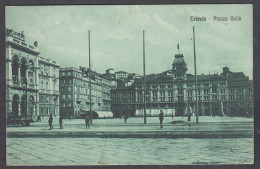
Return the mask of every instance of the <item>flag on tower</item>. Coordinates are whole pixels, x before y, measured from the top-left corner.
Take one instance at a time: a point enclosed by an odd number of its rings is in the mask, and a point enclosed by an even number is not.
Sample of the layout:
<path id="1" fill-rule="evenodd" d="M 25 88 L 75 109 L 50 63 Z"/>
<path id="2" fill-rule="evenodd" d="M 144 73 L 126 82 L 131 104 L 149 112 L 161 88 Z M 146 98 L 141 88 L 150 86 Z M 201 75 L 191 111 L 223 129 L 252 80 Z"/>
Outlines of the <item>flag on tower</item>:
<path id="1" fill-rule="evenodd" d="M 179 51 L 179 45 L 178 43 L 177 48 Z"/>

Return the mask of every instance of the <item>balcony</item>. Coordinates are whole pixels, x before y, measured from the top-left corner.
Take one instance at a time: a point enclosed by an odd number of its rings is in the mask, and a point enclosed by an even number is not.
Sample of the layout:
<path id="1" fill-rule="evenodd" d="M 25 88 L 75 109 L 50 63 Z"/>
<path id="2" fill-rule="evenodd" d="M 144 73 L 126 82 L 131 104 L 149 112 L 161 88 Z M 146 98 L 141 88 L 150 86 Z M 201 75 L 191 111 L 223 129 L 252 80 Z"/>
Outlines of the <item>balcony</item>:
<path id="1" fill-rule="evenodd" d="M 20 84 L 19 80 L 17 75 L 13 75 L 12 77 L 13 85 L 15 86 L 19 86 Z"/>

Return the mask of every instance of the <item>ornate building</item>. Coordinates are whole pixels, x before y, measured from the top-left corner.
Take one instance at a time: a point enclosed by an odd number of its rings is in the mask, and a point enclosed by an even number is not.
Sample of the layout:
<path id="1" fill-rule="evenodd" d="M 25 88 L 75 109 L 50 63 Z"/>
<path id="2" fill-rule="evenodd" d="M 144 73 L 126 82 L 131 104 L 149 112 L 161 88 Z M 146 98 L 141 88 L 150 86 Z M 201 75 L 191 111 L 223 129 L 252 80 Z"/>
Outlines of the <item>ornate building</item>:
<path id="1" fill-rule="evenodd" d="M 89 76 L 89 72 L 86 68 L 82 67 L 79 69 L 70 67 L 66 68 L 60 68 L 60 94 L 61 92 L 60 99 L 60 111 L 65 118 L 78 118 L 83 116 L 86 112 L 90 110 L 90 94 L 89 85 L 90 81 Z M 92 105 L 92 109 L 94 113 L 94 117 L 99 116 L 106 117 L 112 114 L 110 108 L 111 103 L 110 90 L 115 88 L 116 84 L 115 80 L 105 76 L 91 70 L 91 83 Z"/>
<path id="2" fill-rule="evenodd" d="M 39 69 L 38 73 L 39 83 L 39 109 L 40 115 L 47 115 L 51 113 L 55 115 L 59 115 L 59 65 L 54 61 L 41 57 L 39 57 L 39 64 L 38 62 Z"/>
<path id="3" fill-rule="evenodd" d="M 10 29 L 6 29 L 6 110 L 7 118 L 24 118 L 34 120 L 40 114 L 40 110 L 44 108 L 43 104 L 40 99 L 42 94 L 51 95 L 55 92 L 57 96 L 59 92 L 59 87 L 53 89 L 51 83 L 41 86 L 42 78 L 40 77 L 45 76 L 45 81 L 51 81 L 52 77 L 51 73 L 49 74 L 41 75 L 41 65 L 45 65 L 44 67 L 49 70 L 56 69 L 59 67 L 57 63 L 53 61 L 45 59 L 39 56 L 40 52 L 38 50 L 38 43 L 36 40 L 33 45 L 26 43 L 25 38 L 24 32 L 19 33 L 14 31 Z M 56 107 L 56 110 L 58 106 L 58 102 L 48 102 L 48 107 Z M 47 112 L 42 115 L 47 115 L 51 112 L 58 115 L 58 110 L 56 112 L 48 108 Z M 45 88 L 47 85 L 48 87 L 46 91 Z"/>
<path id="4" fill-rule="evenodd" d="M 240 116 L 246 116 L 253 115 L 253 82 L 241 72 L 231 72 L 228 67 L 224 67 L 221 74 L 206 75 L 202 74 L 197 76 L 198 82 L 198 105 L 199 115 L 217 115 Z M 163 109 L 169 116 L 173 112 L 176 116 L 184 115 L 189 107 L 195 112 L 196 100 L 195 93 L 195 76 L 187 73 L 187 67 L 182 54 L 176 54 L 172 65 L 172 69 L 159 74 L 146 75 L 145 97 L 146 101 L 147 115 L 158 115 L 159 109 Z M 111 109 L 116 118 L 127 111 L 132 116 L 143 116 L 143 95 L 142 93 L 144 89 L 143 82 L 143 78 L 139 79 L 136 79 L 132 86 L 133 87 L 121 87 L 111 91 L 112 101 Z M 135 93 L 130 95 L 130 93 Z"/>

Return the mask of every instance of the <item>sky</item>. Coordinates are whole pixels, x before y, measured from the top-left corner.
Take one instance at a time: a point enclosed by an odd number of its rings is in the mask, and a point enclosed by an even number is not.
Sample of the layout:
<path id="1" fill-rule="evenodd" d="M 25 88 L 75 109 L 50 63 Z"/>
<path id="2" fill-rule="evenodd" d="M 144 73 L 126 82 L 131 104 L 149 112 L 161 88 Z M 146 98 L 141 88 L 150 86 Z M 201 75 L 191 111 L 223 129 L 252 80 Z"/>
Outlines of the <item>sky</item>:
<path id="1" fill-rule="evenodd" d="M 228 4 L 224 5 L 108 5 L 85 5 L 63 6 L 10 6 L 6 7 L 6 27 L 14 30 L 18 32 L 25 31 L 26 42 L 33 44 L 34 41 L 38 41 L 40 54 L 43 57 L 51 59 L 58 62 L 61 67 L 76 67 L 83 66 L 88 67 L 89 64 L 88 31 L 90 31 L 90 38 L 91 46 L 90 48 L 92 69 L 100 73 L 105 73 L 105 69 L 112 68 L 116 71 L 122 70 L 131 73 L 143 74 L 143 31 L 145 31 L 145 42 L 146 74 L 159 73 L 171 69 L 175 54 L 182 53 L 187 64 L 188 72 L 194 75 L 193 25 L 195 29 L 195 38 L 197 62 L 197 70 L 198 74 L 206 74 L 221 73 L 223 67 L 228 66 L 232 72 L 243 72 L 252 80 L 253 64 L 253 14 L 252 5 L 247 4 L 233 5 Z M 206 21 L 191 21 L 190 16 L 206 17 Z M 228 17 L 228 21 L 214 21 L 214 16 L 221 17 Z M 242 21 L 231 21 L 229 16 L 240 16 Z M 179 52 L 176 46 L 179 44 Z"/>

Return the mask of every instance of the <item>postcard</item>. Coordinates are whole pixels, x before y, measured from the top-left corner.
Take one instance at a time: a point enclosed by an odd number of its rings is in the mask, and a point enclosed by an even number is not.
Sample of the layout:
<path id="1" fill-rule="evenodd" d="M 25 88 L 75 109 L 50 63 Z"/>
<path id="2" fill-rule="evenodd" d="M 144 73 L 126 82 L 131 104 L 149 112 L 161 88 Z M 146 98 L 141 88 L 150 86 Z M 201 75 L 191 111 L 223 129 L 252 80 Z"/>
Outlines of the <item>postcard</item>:
<path id="1" fill-rule="evenodd" d="M 5 45 L 6 63 L 6 166 L 72 166 L 121 165 L 195 165 L 254 164 L 254 108 L 253 71 L 253 4 L 210 4 L 170 5 L 56 5 L 34 6 L 6 6 Z"/>

